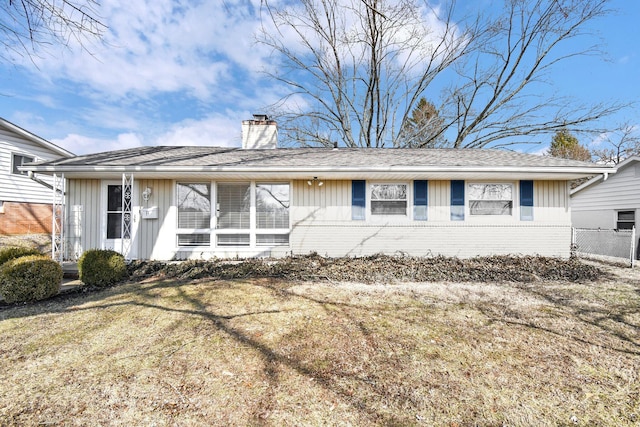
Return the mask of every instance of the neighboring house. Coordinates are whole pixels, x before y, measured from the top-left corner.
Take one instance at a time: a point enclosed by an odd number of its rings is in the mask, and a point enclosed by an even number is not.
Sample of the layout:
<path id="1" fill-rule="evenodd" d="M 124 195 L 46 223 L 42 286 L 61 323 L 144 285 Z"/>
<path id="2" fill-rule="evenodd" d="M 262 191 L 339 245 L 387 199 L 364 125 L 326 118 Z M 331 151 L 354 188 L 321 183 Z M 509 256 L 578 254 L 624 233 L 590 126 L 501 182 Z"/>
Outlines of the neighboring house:
<path id="1" fill-rule="evenodd" d="M 574 227 L 580 228 L 629 230 L 640 225 L 640 156 L 634 156 L 625 160 L 616 166 L 616 175 L 605 176 L 597 176 L 575 189 L 571 193 L 572 220 Z"/>
<path id="2" fill-rule="evenodd" d="M 31 162 L 48 161 L 60 158 L 71 158 L 73 154 L 27 131 L 4 119 L 0 118 L 0 235 L 40 233 L 50 233 L 52 228 L 52 190 L 45 185 L 51 185 L 51 177 L 43 175 L 41 182 L 31 179 L 27 172 L 19 169 L 23 164 Z"/>
<path id="3" fill-rule="evenodd" d="M 66 186 L 66 256 L 73 259 L 89 248 L 114 248 L 130 258 L 168 260 L 190 258 L 276 256 L 316 252 L 324 256 L 360 256 L 381 253 L 422 256 L 439 255 L 466 257 L 496 254 L 515 254 L 569 257 L 571 242 L 571 216 L 569 206 L 569 180 L 611 172 L 610 168 L 582 162 L 497 150 L 276 148 L 276 124 L 263 116 L 243 122 L 243 148 L 201 147 L 145 147 L 87 155 L 41 163 L 29 168 L 37 173 L 64 175 Z"/>

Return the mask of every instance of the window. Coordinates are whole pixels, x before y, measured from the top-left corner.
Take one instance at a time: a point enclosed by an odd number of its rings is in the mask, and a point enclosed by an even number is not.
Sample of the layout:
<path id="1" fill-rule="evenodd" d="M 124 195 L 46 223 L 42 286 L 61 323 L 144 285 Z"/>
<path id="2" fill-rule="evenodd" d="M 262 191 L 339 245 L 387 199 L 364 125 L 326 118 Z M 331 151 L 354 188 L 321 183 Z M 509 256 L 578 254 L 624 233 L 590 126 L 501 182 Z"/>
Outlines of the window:
<path id="1" fill-rule="evenodd" d="M 29 163 L 34 161 L 34 157 L 16 154 L 13 154 L 12 161 L 12 172 L 13 174 L 22 175 L 27 175 L 27 172 L 20 171 L 18 168 L 24 164 Z"/>
<path id="2" fill-rule="evenodd" d="M 256 246 L 285 246 L 289 244 L 289 223 L 290 195 L 289 184 L 284 184 L 257 183 L 256 186 L 256 226 L 259 230 L 256 236 Z M 261 233 L 260 230 L 279 230 L 286 230 L 286 234 L 272 233 Z"/>
<path id="3" fill-rule="evenodd" d="M 617 211 L 617 217 L 616 228 L 619 230 L 630 230 L 634 228 L 635 224 L 635 210 L 630 210 L 628 211 Z"/>
<path id="4" fill-rule="evenodd" d="M 122 185 L 108 185 L 107 190 L 107 239 L 117 239 L 121 238 L 122 226 Z"/>
<path id="5" fill-rule="evenodd" d="M 217 229 L 246 229 L 250 228 L 250 216 L 251 196 L 249 183 L 220 183 L 217 187 Z"/>
<path id="6" fill-rule="evenodd" d="M 407 184 L 371 184 L 370 188 L 371 202 L 371 215 L 407 215 Z"/>
<path id="7" fill-rule="evenodd" d="M 290 206 L 289 189 L 289 184 L 256 184 L 256 204 L 257 228 L 262 229 L 278 229 L 289 228 L 289 210 Z"/>
<path id="8" fill-rule="evenodd" d="M 177 241 L 179 246 L 208 246 L 215 241 L 215 245 L 221 247 L 231 247 L 280 246 L 289 244 L 290 221 L 289 217 L 290 207 L 290 185 L 286 183 L 229 182 L 216 184 L 214 193 L 212 183 L 177 183 L 178 226 Z M 215 227 L 212 226 L 212 206 L 215 206 Z"/>
<path id="9" fill-rule="evenodd" d="M 512 215 L 513 205 L 513 184 L 493 184 L 475 183 L 468 185 L 469 211 L 469 215 Z"/>
<path id="10" fill-rule="evenodd" d="M 182 231 L 189 231 L 206 230 L 210 229 L 211 218 L 210 187 L 210 183 L 177 183 L 178 228 Z M 210 242 L 210 232 L 204 233 L 179 233 L 177 238 L 179 246 L 208 246 Z"/>

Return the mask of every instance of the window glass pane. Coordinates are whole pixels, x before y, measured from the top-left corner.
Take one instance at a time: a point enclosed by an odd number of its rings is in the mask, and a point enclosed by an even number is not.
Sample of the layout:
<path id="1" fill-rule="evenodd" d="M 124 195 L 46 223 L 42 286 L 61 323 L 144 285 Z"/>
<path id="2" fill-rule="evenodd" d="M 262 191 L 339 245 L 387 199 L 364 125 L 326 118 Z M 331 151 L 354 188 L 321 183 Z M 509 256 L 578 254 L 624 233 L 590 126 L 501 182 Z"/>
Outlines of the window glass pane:
<path id="1" fill-rule="evenodd" d="M 250 228 L 250 206 L 251 202 L 250 195 L 250 185 L 247 183 L 223 183 L 217 185 L 217 204 L 218 214 L 217 228 L 222 229 L 246 229 Z"/>
<path id="2" fill-rule="evenodd" d="M 122 185 L 109 185 L 107 191 L 108 192 L 107 199 L 108 197 L 107 204 L 108 204 L 107 209 L 109 211 L 122 211 Z"/>
<path id="3" fill-rule="evenodd" d="M 261 234 L 256 236 L 256 242 L 258 246 L 285 246 L 289 244 L 289 234 Z"/>
<path id="4" fill-rule="evenodd" d="M 620 211 L 616 214 L 618 214 L 618 221 L 634 221 L 635 219 L 635 211 Z"/>
<path id="5" fill-rule="evenodd" d="M 256 208 L 257 222 L 256 227 L 260 229 L 289 229 L 289 209 L 290 205 L 289 188 L 289 184 L 256 184 Z"/>
<path id="6" fill-rule="evenodd" d="M 122 215 L 119 211 L 118 213 L 107 213 L 107 239 L 116 239 L 121 238 L 121 234 L 122 228 L 121 229 L 122 219 Z"/>
<path id="7" fill-rule="evenodd" d="M 473 215 L 511 215 L 512 211 L 512 201 L 470 201 L 470 213 Z"/>
<path id="8" fill-rule="evenodd" d="M 407 185 L 403 184 L 372 184 L 370 189 L 371 195 L 371 213 L 374 215 L 406 215 L 407 209 Z"/>
<path id="9" fill-rule="evenodd" d="M 371 200 L 371 213 L 374 215 L 406 215 L 406 208 L 407 204 L 406 201 L 375 201 Z"/>
<path id="10" fill-rule="evenodd" d="M 178 218 L 178 228 L 195 229 L 205 229 L 210 227 L 211 210 L 210 195 L 210 184 L 206 183 L 178 183 L 177 190 Z"/>
<path id="11" fill-rule="evenodd" d="M 26 175 L 27 173 L 28 172 L 23 172 L 18 169 L 18 167 L 22 166 L 23 164 L 33 162 L 34 158 L 32 157 L 15 154 L 13 156 L 13 163 L 12 172 L 15 174 Z"/>
<path id="12" fill-rule="evenodd" d="M 210 234 L 178 234 L 178 246 L 209 246 L 210 242 Z"/>
<path id="13" fill-rule="evenodd" d="M 512 215 L 513 205 L 513 186 L 510 184 L 468 184 L 469 211 L 471 215 Z"/>
<path id="14" fill-rule="evenodd" d="M 249 246 L 250 242 L 250 234 L 222 234 L 217 236 L 217 246 Z"/>
<path id="15" fill-rule="evenodd" d="M 635 211 L 617 211 L 617 219 L 616 228 L 620 230 L 630 230 L 634 228 L 635 224 Z"/>

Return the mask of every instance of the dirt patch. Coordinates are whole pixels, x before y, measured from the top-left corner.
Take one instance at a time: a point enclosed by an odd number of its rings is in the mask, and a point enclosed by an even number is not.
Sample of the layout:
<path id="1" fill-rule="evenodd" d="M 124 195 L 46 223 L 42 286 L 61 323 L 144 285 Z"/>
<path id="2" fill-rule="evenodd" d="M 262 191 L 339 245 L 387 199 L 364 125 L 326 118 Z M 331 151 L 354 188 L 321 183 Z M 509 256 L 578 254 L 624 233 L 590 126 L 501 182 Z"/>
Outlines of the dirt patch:
<path id="1" fill-rule="evenodd" d="M 52 245 L 50 234 L 31 234 L 27 235 L 0 235 L 0 249 L 7 247 L 23 247 L 34 248 L 43 253 L 50 254 Z"/>

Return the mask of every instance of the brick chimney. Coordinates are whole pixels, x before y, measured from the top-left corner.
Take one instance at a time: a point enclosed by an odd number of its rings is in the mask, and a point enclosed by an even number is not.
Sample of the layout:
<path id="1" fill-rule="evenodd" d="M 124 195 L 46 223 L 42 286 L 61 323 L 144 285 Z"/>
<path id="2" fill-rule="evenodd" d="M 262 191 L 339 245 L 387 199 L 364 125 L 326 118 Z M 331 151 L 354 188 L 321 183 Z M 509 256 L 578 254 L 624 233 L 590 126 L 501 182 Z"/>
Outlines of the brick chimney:
<path id="1" fill-rule="evenodd" d="M 277 129 L 276 122 L 269 119 L 267 115 L 261 114 L 254 114 L 252 120 L 242 120 L 242 149 L 273 149 L 277 148 Z"/>

